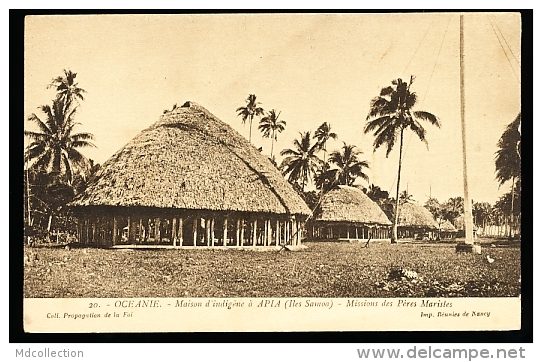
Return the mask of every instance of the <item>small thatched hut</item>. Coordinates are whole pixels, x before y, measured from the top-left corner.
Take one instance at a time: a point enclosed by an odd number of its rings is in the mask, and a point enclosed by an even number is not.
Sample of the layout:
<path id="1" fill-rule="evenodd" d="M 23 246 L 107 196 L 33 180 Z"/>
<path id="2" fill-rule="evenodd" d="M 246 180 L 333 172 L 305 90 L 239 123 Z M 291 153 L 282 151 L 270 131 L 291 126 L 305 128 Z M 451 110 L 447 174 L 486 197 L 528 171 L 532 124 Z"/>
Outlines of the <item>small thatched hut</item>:
<path id="1" fill-rule="evenodd" d="M 340 239 L 385 239 L 389 238 L 390 227 L 391 223 L 380 207 L 367 196 L 364 192 L 357 188 L 346 186 L 339 186 L 324 195 L 313 221 L 308 226 L 309 232 L 313 239 Z"/>
<path id="2" fill-rule="evenodd" d="M 411 201 L 407 201 L 399 205 L 399 212 L 397 232 L 398 232 L 398 238 L 432 239 L 436 238 L 436 232 L 439 228 L 437 223 L 430 211 L 418 204 Z"/>
<path id="3" fill-rule="evenodd" d="M 465 225 L 464 216 L 463 214 L 456 217 L 453 221 L 453 225 L 457 230 L 457 237 L 462 238 L 466 237 L 465 236 Z M 473 224 L 473 237 L 475 238 L 477 234 L 478 228 L 477 226 Z"/>
<path id="4" fill-rule="evenodd" d="M 439 225 L 439 239 L 444 240 L 448 239 L 452 240 L 455 239 L 458 231 L 450 221 L 445 219 L 439 219 L 441 220 L 437 220 L 437 221 Z"/>
<path id="5" fill-rule="evenodd" d="M 162 115 L 156 123 L 144 130 L 103 164 L 101 169 L 85 191 L 70 204 L 79 219 L 78 237 L 81 242 L 113 247 L 163 245 L 176 247 L 217 246 L 239 247 L 248 246 L 277 246 L 281 244 L 300 244 L 303 223 L 310 211 L 304 202 L 271 162 L 237 132 L 202 107 L 188 101 L 184 105 Z"/>

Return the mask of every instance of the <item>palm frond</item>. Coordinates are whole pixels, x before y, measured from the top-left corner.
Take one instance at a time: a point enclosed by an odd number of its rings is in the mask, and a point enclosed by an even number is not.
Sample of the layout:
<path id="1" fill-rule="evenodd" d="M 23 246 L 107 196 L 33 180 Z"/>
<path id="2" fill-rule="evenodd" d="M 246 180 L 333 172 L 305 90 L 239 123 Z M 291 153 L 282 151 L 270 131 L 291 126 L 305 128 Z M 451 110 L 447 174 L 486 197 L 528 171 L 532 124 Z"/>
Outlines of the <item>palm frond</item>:
<path id="1" fill-rule="evenodd" d="M 415 117 L 421 119 L 430 123 L 440 128 L 441 124 L 437 116 L 436 116 L 431 113 L 424 111 L 415 111 L 414 114 Z"/>

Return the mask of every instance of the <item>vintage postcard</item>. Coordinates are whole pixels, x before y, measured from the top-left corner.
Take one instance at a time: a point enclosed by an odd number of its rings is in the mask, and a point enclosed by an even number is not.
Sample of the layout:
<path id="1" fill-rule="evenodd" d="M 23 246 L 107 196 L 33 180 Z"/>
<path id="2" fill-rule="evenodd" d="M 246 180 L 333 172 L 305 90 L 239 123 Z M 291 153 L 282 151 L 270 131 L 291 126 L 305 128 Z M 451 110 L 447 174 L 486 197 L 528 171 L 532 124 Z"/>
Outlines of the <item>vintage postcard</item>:
<path id="1" fill-rule="evenodd" d="M 504 12 L 447 13 L 118 15 L 33 15 L 25 18 L 24 91 L 24 332 L 360 331 L 470 331 L 517 330 L 521 328 L 521 13 Z"/>

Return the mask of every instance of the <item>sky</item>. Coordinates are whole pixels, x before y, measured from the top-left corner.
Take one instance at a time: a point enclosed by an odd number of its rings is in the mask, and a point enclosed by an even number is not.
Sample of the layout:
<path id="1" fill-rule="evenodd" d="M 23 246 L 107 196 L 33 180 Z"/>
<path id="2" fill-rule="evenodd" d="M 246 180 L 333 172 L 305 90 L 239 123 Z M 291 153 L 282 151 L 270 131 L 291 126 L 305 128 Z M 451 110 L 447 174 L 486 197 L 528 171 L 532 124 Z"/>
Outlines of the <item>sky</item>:
<path id="1" fill-rule="evenodd" d="M 329 152 L 338 149 L 345 143 L 354 145 L 364 152 L 362 157 L 370 163 L 369 181 L 394 195 L 398 160 L 398 146 L 386 157 L 384 147 L 373 152 L 374 135 L 362 133 L 371 100 L 394 79 L 416 77 L 411 89 L 417 93 L 419 101 L 414 109 L 428 111 L 440 118 L 441 129 L 426 123 L 428 147 L 410 132 L 406 134 L 400 190 L 406 190 L 422 204 L 431 196 L 443 201 L 463 194 L 459 73 L 459 13 L 410 14 L 309 14 L 151 15 L 37 16 L 27 17 L 25 27 L 25 116 L 37 112 L 40 105 L 51 104 L 56 92 L 46 86 L 66 68 L 76 72 L 79 86 L 87 91 L 75 119 L 82 124 L 75 130 L 94 133 L 97 148 L 81 150 L 83 154 L 101 164 L 141 131 L 156 122 L 164 110 L 188 101 L 195 101 L 248 138 L 249 124 L 243 125 L 235 110 L 244 105 L 248 94 L 255 94 L 265 110 L 276 109 L 287 125 L 274 147 L 275 152 L 293 147 L 292 141 L 302 132 L 314 130 L 326 121 L 340 138 L 327 144 Z M 494 158 L 499 137 L 520 111 L 521 17 L 516 13 L 466 13 L 464 17 L 465 52 L 465 106 L 469 191 L 471 199 L 493 203 L 510 188 L 509 182 L 500 187 L 495 178 Z M 262 138 L 255 119 L 252 129 L 252 143 L 269 155 L 271 140 Z M 34 127 L 27 121 L 28 130 Z"/>

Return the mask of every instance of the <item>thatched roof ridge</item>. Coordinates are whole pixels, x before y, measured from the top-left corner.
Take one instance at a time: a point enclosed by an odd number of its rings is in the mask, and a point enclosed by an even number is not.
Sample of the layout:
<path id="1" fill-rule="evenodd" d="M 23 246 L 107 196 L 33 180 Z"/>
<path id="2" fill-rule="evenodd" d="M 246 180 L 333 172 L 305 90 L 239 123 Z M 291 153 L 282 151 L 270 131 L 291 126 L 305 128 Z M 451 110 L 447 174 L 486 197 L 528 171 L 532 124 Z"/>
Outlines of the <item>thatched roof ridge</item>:
<path id="1" fill-rule="evenodd" d="M 404 203 L 399 205 L 399 217 L 398 226 L 403 227 L 408 227 L 430 229 L 438 229 L 438 225 L 431 212 L 424 207 L 414 202 L 408 201 Z"/>
<path id="2" fill-rule="evenodd" d="M 310 210 L 301 198 L 270 161 L 235 130 L 217 118 L 204 108 L 193 102 L 186 102 L 184 105 L 162 115 L 156 123 L 144 130 L 103 164 L 95 179 L 84 192 L 72 202 L 71 206 L 135 206 L 182 209 L 239 211 L 268 213 L 309 215 Z"/>
<path id="3" fill-rule="evenodd" d="M 334 189 L 326 193 L 323 197 L 315 221 L 336 222 L 348 222 L 366 224 L 391 225 L 390 221 L 380 207 L 359 189 L 354 187 L 346 186 L 339 186 Z"/>
<path id="4" fill-rule="evenodd" d="M 440 231 L 451 232 L 456 232 L 458 231 L 454 226 L 449 220 L 442 220 L 440 224 Z"/>

